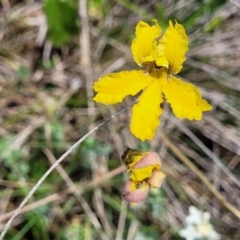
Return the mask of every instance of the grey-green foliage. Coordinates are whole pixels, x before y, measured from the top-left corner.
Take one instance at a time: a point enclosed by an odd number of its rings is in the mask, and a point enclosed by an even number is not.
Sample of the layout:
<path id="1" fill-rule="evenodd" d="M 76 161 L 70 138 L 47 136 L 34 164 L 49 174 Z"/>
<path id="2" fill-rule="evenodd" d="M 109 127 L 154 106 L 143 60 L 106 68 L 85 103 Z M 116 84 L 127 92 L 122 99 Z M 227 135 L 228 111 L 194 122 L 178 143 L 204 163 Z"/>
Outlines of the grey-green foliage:
<path id="1" fill-rule="evenodd" d="M 112 147 L 108 145 L 104 145 L 96 139 L 91 137 L 88 137 L 83 143 L 81 149 L 81 151 L 86 157 L 91 158 L 95 158 L 100 154 L 109 154 L 111 152 L 112 148 Z"/>
<path id="2" fill-rule="evenodd" d="M 158 219 L 162 216 L 161 215 L 165 214 L 166 209 L 165 200 L 164 202 L 165 198 L 164 193 L 162 189 L 156 188 L 151 190 L 149 195 L 147 201 L 148 204 L 153 218 Z"/>
<path id="3" fill-rule="evenodd" d="M 160 239 L 160 234 L 151 226 L 147 227 L 145 226 L 141 226 L 141 228 L 140 228 L 138 233 L 137 234 L 136 239 L 141 240 L 151 240 Z"/>
<path id="4" fill-rule="evenodd" d="M 51 125 L 52 140 L 55 142 L 59 143 L 63 143 L 64 141 L 64 127 L 60 122 L 56 121 L 52 122 L 51 123 L 50 127 Z"/>
<path id="5" fill-rule="evenodd" d="M 10 136 L 6 136 L 0 140 L 0 144 L 1 160 L 4 160 L 3 164 L 9 169 L 8 178 L 12 180 L 20 180 L 21 177 L 29 173 L 30 167 L 26 161 L 24 161 L 23 152 L 23 148 L 17 148 L 19 147 L 12 148 L 11 143 L 13 143 L 14 139 Z"/>
<path id="6" fill-rule="evenodd" d="M 15 74 L 15 78 L 19 81 L 25 80 L 26 79 L 30 76 L 30 72 L 29 68 L 26 67 L 22 65 L 21 64 L 17 70 L 16 70 Z"/>

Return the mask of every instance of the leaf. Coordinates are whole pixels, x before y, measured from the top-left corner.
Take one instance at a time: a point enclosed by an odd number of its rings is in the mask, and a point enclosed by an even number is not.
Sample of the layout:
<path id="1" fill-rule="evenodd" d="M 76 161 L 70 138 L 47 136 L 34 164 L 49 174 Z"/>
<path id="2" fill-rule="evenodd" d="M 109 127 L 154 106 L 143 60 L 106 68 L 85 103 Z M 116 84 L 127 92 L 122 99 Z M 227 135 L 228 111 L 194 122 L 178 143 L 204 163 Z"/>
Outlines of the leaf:
<path id="1" fill-rule="evenodd" d="M 212 33 L 216 28 L 222 24 L 223 20 L 219 17 L 213 17 L 209 22 L 205 24 L 204 29 L 205 32 L 209 32 Z"/>
<path id="2" fill-rule="evenodd" d="M 43 9 L 47 18 L 48 30 L 47 36 L 55 46 L 61 46 L 65 44 L 65 43 L 69 41 L 70 37 L 77 33 L 78 33 L 79 28 L 78 23 L 78 11 L 76 2 L 73 0 L 45 0 Z"/>

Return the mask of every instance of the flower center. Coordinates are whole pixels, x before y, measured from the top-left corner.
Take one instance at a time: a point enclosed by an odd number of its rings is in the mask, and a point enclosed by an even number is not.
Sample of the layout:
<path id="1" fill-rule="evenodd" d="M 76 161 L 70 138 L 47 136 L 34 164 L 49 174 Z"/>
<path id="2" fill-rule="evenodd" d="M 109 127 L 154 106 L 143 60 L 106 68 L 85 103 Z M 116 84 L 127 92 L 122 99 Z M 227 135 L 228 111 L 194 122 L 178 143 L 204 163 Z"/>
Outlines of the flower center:
<path id="1" fill-rule="evenodd" d="M 160 78 L 161 74 L 162 70 L 161 72 L 162 67 L 157 65 L 156 64 L 155 62 L 151 62 L 147 67 L 147 72 L 152 76 L 150 77 L 156 78 Z"/>
<path id="2" fill-rule="evenodd" d="M 170 69 L 166 69 L 168 68 L 162 66 L 158 66 L 155 62 L 152 62 L 148 64 L 147 67 L 146 71 L 148 72 L 151 77 L 159 79 L 166 79 L 168 80 L 170 76 Z"/>
<path id="3" fill-rule="evenodd" d="M 208 236 L 212 229 L 210 224 L 205 222 L 202 223 L 197 226 L 197 228 L 199 233 L 203 236 Z"/>

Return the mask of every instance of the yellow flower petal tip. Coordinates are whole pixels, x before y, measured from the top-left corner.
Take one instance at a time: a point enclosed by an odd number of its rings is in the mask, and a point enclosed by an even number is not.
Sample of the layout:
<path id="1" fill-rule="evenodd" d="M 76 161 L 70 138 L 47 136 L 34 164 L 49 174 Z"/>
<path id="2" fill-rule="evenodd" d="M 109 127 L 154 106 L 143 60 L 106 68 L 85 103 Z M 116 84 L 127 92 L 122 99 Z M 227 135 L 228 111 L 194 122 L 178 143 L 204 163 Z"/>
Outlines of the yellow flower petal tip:
<path id="1" fill-rule="evenodd" d="M 128 94 L 133 96 L 142 91 L 138 103 L 133 106 L 130 127 L 131 133 L 142 141 L 148 140 L 152 140 L 159 125 L 162 112 L 160 105 L 163 101 L 163 95 L 171 106 L 174 114 L 179 118 L 186 118 L 190 120 L 202 120 L 202 112 L 211 110 L 213 108 L 201 96 L 200 90 L 192 84 L 184 82 L 173 75 L 179 73 L 186 58 L 185 55 L 188 49 L 188 37 L 183 26 L 176 22 L 169 21 L 169 25 L 164 34 L 157 22 L 154 18 L 152 27 L 145 22 L 141 21 L 136 25 L 136 36 L 133 40 L 131 48 L 134 60 L 138 65 L 143 66 L 145 70 L 122 71 L 122 72 L 106 74 L 95 83 L 93 87 L 96 92 L 96 96 L 92 99 L 97 102 L 105 104 L 115 104 L 121 102 Z"/>
<path id="2" fill-rule="evenodd" d="M 130 130 L 134 136 L 135 135 L 138 138 L 143 141 L 147 140 L 151 140 L 154 136 L 156 131 L 156 128 L 159 126 L 160 122 L 159 116 L 162 114 L 162 110 L 160 107 L 161 102 L 163 101 L 161 88 L 160 81 L 153 81 L 143 92 L 141 96 L 139 98 L 139 102 L 133 107 L 132 112 L 132 117 L 130 125 Z M 143 127 L 146 126 L 148 127 Z"/>
<path id="3" fill-rule="evenodd" d="M 212 106 L 205 100 L 201 98 L 201 94 L 198 101 L 198 104 L 202 111 L 208 111 L 212 110 Z"/>
<path id="4" fill-rule="evenodd" d="M 128 95 L 135 95 L 144 88 L 148 85 L 151 80 L 150 78 L 146 77 L 146 75 L 144 71 L 124 71 L 117 73 L 113 73 L 107 74 L 100 78 L 98 82 L 94 83 L 93 89 L 97 92 L 97 94 L 94 98 L 95 101 L 98 102 L 105 104 L 115 104 L 123 101 L 123 98 L 127 96 Z"/>
<path id="5" fill-rule="evenodd" d="M 169 64 L 169 68 L 171 73 L 177 74 L 182 68 L 182 63 L 186 60 L 185 55 L 188 49 L 188 38 L 185 32 L 185 31 L 184 27 L 176 22 L 174 27 L 172 21 L 169 21 L 169 26 L 163 36 L 160 40 L 158 46 L 158 47 L 160 51 L 164 51 L 165 57 L 167 60 Z M 160 60 L 157 60 L 158 64 L 161 63 Z"/>
<path id="6" fill-rule="evenodd" d="M 190 120 L 201 120 L 202 118 L 202 112 L 205 111 L 211 110 L 212 108 L 207 102 L 201 98 L 201 95 L 199 89 L 197 88 L 192 84 L 184 82 L 180 79 L 172 76 L 170 80 L 165 82 L 164 85 L 164 94 L 167 100 L 171 105 L 173 111 L 176 116 L 181 119 L 186 118 Z"/>
<path id="7" fill-rule="evenodd" d="M 131 48 L 133 56 L 134 61 L 140 66 L 144 65 L 144 63 L 154 61 L 154 56 L 153 45 L 157 43 L 156 42 L 155 39 L 160 36 L 161 32 L 161 29 L 156 20 L 153 20 L 155 24 L 151 26 L 146 23 L 142 21 L 139 22 L 136 27 L 136 38 L 133 40 Z"/>

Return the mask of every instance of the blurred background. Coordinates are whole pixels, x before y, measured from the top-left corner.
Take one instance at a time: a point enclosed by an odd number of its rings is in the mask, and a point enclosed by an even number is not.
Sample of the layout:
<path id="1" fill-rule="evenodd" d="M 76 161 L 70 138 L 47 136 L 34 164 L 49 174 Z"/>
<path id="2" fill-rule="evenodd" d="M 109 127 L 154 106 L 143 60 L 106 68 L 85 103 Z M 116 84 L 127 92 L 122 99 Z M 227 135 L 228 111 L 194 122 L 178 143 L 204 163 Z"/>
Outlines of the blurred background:
<path id="1" fill-rule="evenodd" d="M 130 108 L 88 138 L 52 172 L 40 187 L 13 223 L 5 238 L 9 240 L 36 239 L 69 239 L 73 240 L 84 239 L 165 239 L 181 240 L 178 231 L 184 227 L 189 206 L 193 205 L 202 210 L 211 213 L 211 223 L 216 232 L 224 239 L 240 239 L 240 224 L 236 213 L 240 206 L 240 79 L 240 3 L 236 0 L 165 0 L 161 1 L 153 0 L 120 0 L 47 0 L 43 1 L 25 0 L 2 0 L 0 4 L 0 176 L 0 225 L 2 229 L 31 188 L 49 168 L 66 150 L 91 129 L 127 105 L 131 105 L 137 97 L 127 97 L 124 102 L 115 106 L 107 106 L 96 104 L 91 100 L 94 95 L 92 85 L 104 73 L 138 68 L 134 62 L 130 50 L 131 42 L 134 37 L 136 24 L 140 19 L 151 24 L 152 19 L 157 19 L 162 28 L 166 29 L 169 20 L 176 21 L 184 26 L 189 37 L 190 43 L 187 59 L 179 76 L 201 88 L 202 95 L 213 107 L 212 111 L 205 113 L 202 121 L 179 120 L 174 117 L 168 104 L 163 106 L 165 114 L 160 118 L 162 122 L 153 141 L 140 142 L 129 131 Z M 121 156 L 127 147 L 159 152 L 162 160 L 163 170 L 167 176 L 162 188 L 151 191 L 146 201 L 136 206 L 131 206 L 121 198 L 127 176 L 122 165 Z M 174 146 L 196 167 L 192 168 L 174 150 Z M 226 201 L 219 201 L 218 194 L 224 195 Z M 234 207 L 229 211 L 228 204 Z M 212 188 L 216 190 L 217 194 L 213 194 Z M 203 181 L 204 176 L 209 182 Z"/>

